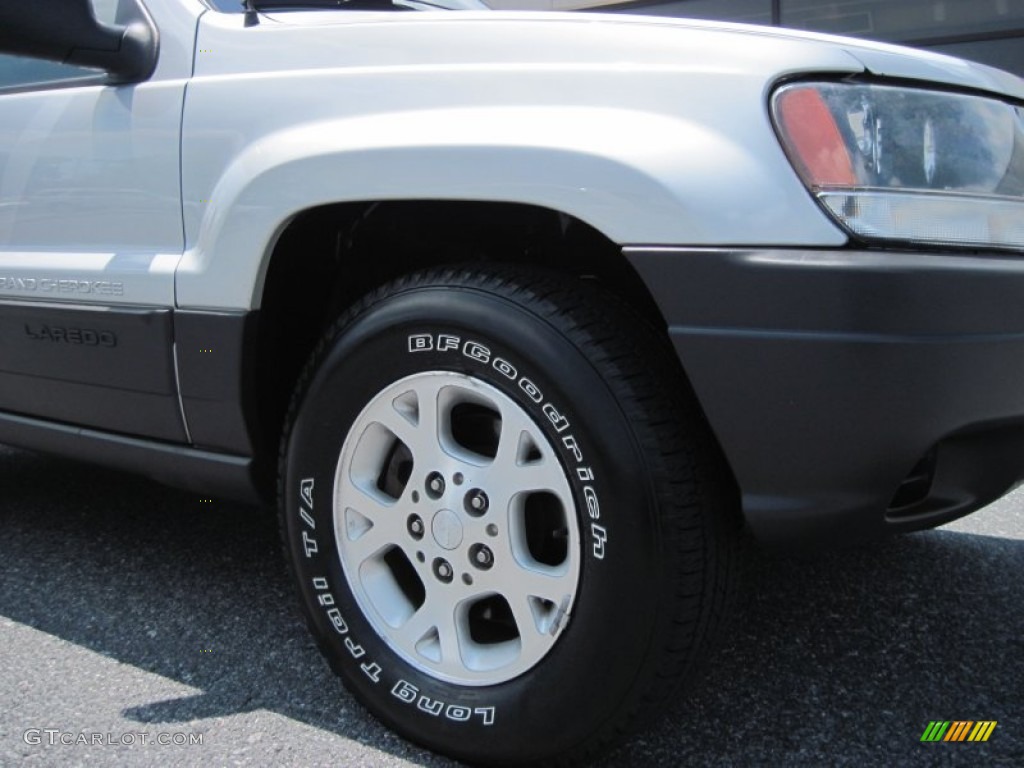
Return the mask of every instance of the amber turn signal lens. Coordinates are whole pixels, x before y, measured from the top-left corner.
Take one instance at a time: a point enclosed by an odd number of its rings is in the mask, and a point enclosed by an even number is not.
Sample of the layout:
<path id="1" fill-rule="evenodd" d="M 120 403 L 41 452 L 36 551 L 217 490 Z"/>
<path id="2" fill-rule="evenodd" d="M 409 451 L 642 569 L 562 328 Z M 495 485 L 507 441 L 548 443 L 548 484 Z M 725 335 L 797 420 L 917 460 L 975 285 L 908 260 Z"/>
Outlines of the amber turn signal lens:
<path id="1" fill-rule="evenodd" d="M 819 92 L 813 87 L 788 89 L 781 94 L 776 105 L 780 127 L 785 135 L 785 143 L 795 154 L 794 159 L 806 183 L 813 187 L 852 186 L 857 182 L 851 159 L 832 113 Z"/>

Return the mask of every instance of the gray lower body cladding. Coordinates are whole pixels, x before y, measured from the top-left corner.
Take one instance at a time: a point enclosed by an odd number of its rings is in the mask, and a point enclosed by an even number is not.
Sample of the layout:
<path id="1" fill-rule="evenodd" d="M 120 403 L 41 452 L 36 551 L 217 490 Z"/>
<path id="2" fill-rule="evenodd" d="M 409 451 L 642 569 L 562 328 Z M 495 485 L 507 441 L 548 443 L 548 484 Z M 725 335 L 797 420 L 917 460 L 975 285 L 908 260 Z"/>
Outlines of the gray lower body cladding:
<path id="1" fill-rule="evenodd" d="M 737 480 L 748 525 L 759 539 L 772 542 L 843 541 L 932 526 L 974 511 L 1002 495 L 1024 478 L 1024 260 L 1012 256 L 840 250 L 705 250 L 631 247 L 625 252 L 652 292 L 668 324 L 670 337 Z"/>

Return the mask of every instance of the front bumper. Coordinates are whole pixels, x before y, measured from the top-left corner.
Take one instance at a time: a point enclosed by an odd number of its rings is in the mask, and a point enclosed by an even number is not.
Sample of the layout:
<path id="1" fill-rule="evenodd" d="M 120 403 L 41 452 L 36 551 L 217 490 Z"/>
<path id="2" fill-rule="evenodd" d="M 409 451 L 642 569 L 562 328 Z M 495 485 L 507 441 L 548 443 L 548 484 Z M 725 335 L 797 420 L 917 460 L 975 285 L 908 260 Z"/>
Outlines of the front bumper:
<path id="1" fill-rule="evenodd" d="M 748 526 L 759 539 L 775 542 L 846 541 L 941 524 L 987 505 L 1024 479 L 1024 257 L 841 250 L 721 250 L 665 248 L 626 248 L 625 253 L 654 296 L 668 325 L 671 340 L 736 478 Z"/>

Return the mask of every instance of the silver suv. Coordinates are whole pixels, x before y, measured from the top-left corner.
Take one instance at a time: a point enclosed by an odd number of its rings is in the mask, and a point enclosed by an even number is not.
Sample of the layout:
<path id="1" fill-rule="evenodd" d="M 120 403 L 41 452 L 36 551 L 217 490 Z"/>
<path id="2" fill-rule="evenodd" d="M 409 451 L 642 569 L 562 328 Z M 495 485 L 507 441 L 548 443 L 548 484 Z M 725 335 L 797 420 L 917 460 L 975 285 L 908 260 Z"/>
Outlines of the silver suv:
<path id="1" fill-rule="evenodd" d="M 168 483 L 252 502 L 278 500 L 284 539 L 311 632 L 352 693 L 400 734 L 458 759 L 491 764 L 585 762 L 659 709 L 700 668 L 731 601 L 741 528 L 762 541 L 809 545 L 932 527 L 980 508 L 1024 477 L 1024 81 L 991 68 L 897 47 L 763 28 L 638 17 L 443 11 L 422 0 L 254 0 L 234 7 L 195 0 L 0 2 L 0 441 L 145 473 Z"/>

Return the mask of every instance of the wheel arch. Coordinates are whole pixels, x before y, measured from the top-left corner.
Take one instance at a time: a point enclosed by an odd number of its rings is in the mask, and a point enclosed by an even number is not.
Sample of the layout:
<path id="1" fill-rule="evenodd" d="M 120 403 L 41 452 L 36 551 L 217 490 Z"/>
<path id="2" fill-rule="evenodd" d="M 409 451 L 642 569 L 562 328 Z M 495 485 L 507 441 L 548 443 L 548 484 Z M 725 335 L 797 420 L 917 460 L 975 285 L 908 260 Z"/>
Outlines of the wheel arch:
<path id="1" fill-rule="evenodd" d="M 775 242 L 842 245 L 846 239 L 810 199 L 770 130 L 731 132 L 722 127 L 636 109 L 554 108 L 449 108 L 317 119 L 286 127 L 257 125 L 231 142 L 207 124 L 218 91 L 206 93 L 205 87 L 191 94 L 192 115 L 183 142 L 182 200 L 186 247 L 175 273 L 176 298 L 181 307 L 258 309 L 270 259 L 283 232 L 309 209 L 342 203 L 346 205 L 416 201 L 481 202 L 551 208 L 586 223 L 619 245 L 662 244 L 714 245 Z"/>
<path id="2" fill-rule="evenodd" d="M 401 275 L 431 267 L 493 262 L 538 266 L 601 282 L 662 333 L 666 323 L 646 285 L 615 243 L 586 223 L 556 210 L 525 204 L 425 200 L 345 202 L 313 207 L 293 217 L 278 235 L 269 258 L 259 300 L 259 315 L 249 347 L 255 363 L 255 395 L 262 451 L 276 451 L 287 405 L 300 372 L 325 327 L 346 308 L 373 289 Z"/>

